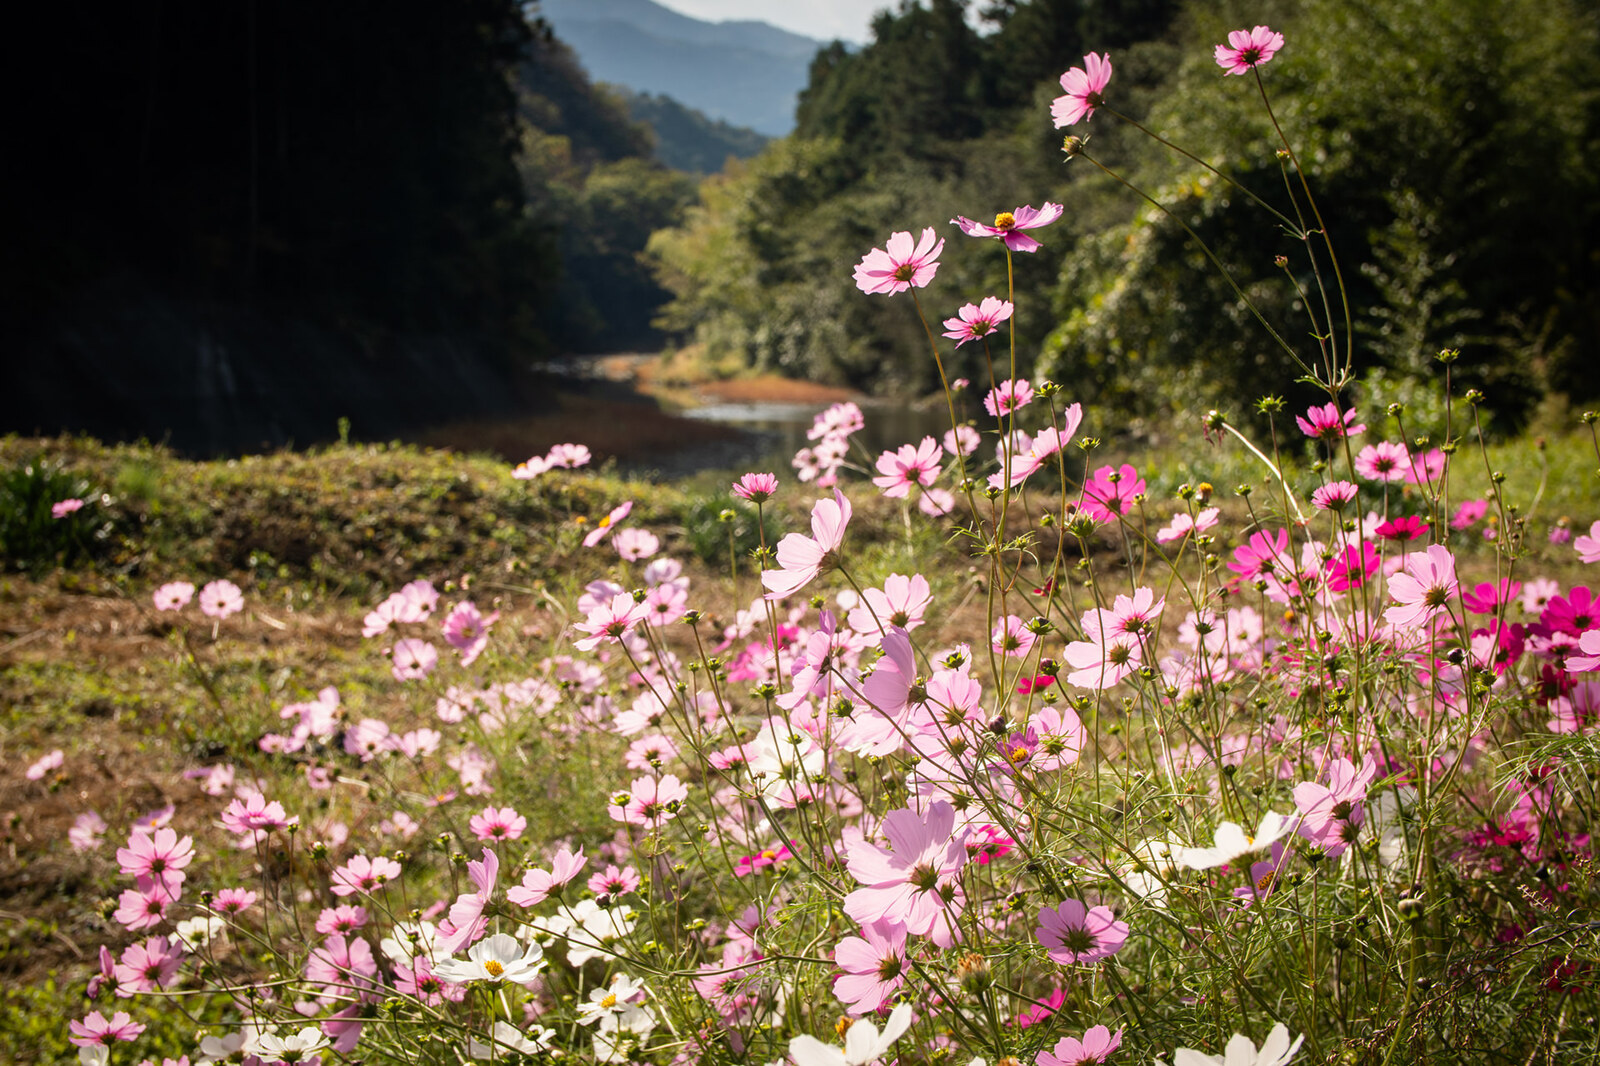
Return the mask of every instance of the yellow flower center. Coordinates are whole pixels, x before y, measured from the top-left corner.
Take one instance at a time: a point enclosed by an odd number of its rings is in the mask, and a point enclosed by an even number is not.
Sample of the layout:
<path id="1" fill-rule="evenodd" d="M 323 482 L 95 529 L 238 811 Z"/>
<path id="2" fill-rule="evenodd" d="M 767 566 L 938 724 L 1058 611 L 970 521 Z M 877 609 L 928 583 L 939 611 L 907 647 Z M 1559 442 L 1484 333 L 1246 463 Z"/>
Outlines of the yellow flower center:
<path id="1" fill-rule="evenodd" d="M 1016 222 L 1014 214 L 1010 212 L 999 212 L 995 218 L 994 227 L 1003 230 L 1010 230 L 1015 226 Z"/>
<path id="2" fill-rule="evenodd" d="M 605 996 L 600 1002 L 600 1006 L 605 1009 L 609 1009 L 613 1008 L 617 1005 L 618 999 L 617 994 L 611 993 Z"/>
<path id="3" fill-rule="evenodd" d="M 484 970 L 490 976 L 496 978 L 501 977 L 505 971 L 505 967 L 497 960 L 491 959 L 484 962 Z"/>
<path id="4" fill-rule="evenodd" d="M 841 1016 L 834 1025 L 836 1036 L 842 1039 L 854 1023 L 854 1020 L 847 1016 Z"/>
<path id="5" fill-rule="evenodd" d="M 767 860 L 775 860 L 777 856 L 776 851 L 769 849 L 763 851 L 760 857 Z"/>

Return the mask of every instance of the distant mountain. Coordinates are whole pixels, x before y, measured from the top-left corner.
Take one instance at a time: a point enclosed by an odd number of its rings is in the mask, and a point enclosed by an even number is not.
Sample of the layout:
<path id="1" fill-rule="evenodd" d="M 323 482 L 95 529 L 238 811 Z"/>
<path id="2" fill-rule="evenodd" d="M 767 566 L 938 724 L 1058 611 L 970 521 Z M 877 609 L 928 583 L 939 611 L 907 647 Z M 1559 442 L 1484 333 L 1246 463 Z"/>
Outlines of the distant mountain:
<path id="1" fill-rule="evenodd" d="M 793 128 L 796 96 L 807 82 L 810 62 L 822 42 L 757 21 L 707 22 L 679 14 L 649 0 L 542 0 L 536 10 L 578 54 L 592 77 L 643 93 L 665 94 L 712 117 L 771 136 L 783 136 Z"/>
<path id="2" fill-rule="evenodd" d="M 670 168 L 696 174 L 719 173 L 730 156 L 741 159 L 751 158 L 766 145 L 770 138 L 753 130 L 713 119 L 697 109 L 689 108 L 668 96 L 633 92 L 623 89 L 623 98 L 630 117 L 649 126 L 655 137 L 655 157 Z"/>

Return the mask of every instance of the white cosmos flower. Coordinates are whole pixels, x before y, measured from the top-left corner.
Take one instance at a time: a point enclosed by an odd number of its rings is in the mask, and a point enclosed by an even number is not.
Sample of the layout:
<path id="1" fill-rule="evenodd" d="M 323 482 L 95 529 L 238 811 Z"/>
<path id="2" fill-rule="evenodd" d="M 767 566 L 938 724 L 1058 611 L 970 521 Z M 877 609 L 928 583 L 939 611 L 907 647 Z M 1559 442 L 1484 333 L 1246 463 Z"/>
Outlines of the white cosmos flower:
<path id="1" fill-rule="evenodd" d="M 263 1033 L 255 1041 L 253 1053 L 268 1062 L 300 1063 L 307 1060 L 310 1055 L 330 1045 L 328 1037 L 316 1026 L 307 1026 L 288 1036 L 281 1036 L 276 1033 Z"/>
<path id="2" fill-rule="evenodd" d="M 578 1021 L 582 1024 L 599 1023 L 599 1031 L 610 1032 L 621 1030 L 647 1035 L 654 1029 L 655 1019 L 648 1009 L 631 1001 L 645 991 L 644 984 L 624 974 L 616 974 L 609 987 L 595 989 L 590 992 L 589 1001 L 578 1006 Z"/>
<path id="3" fill-rule="evenodd" d="M 226 928 L 226 923 L 222 918 L 214 916 L 200 916 L 178 922 L 175 927 L 175 934 L 186 950 L 192 953 L 197 952 Z"/>
<path id="4" fill-rule="evenodd" d="M 1238 824 L 1225 821 L 1218 826 L 1212 847 L 1182 848 L 1175 856 L 1178 865 L 1192 870 L 1204 870 L 1221 866 L 1247 854 L 1266 849 L 1291 831 L 1298 820 L 1298 816 L 1285 816 L 1269 810 L 1264 816 L 1254 833 L 1248 833 Z"/>
<path id="5" fill-rule="evenodd" d="M 436 927 L 433 923 L 425 920 L 413 922 L 397 922 L 393 928 L 391 935 L 382 939 L 380 949 L 397 966 L 404 968 L 412 961 L 413 957 L 419 955 L 431 961 L 434 955 L 434 948 L 438 938 Z"/>
<path id="6" fill-rule="evenodd" d="M 542 948 L 536 944 L 524 948 L 514 937 L 502 933 L 483 939 L 468 950 L 468 961 L 448 959 L 433 964 L 433 973 L 440 979 L 454 983 L 482 980 L 497 983 L 506 979 L 521 984 L 530 984 L 540 971 L 542 962 Z"/>
<path id="7" fill-rule="evenodd" d="M 824 1043 L 809 1035 L 803 1035 L 792 1038 L 789 1045 L 789 1056 L 799 1066 L 864 1066 L 882 1057 L 892 1045 L 911 1025 L 911 1005 L 902 1003 L 892 1011 L 881 1034 L 871 1022 L 860 1019 L 851 1025 L 845 1035 L 845 1047 L 841 1049 Z"/>
<path id="8" fill-rule="evenodd" d="M 507 1022 L 497 1020 L 489 1043 L 482 1042 L 474 1037 L 469 1039 L 468 1054 L 473 1059 L 488 1059 L 504 1056 L 507 1049 L 529 1055 L 534 1055 L 548 1048 L 555 1034 L 553 1030 L 537 1026 L 530 1035 L 526 1035 Z"/>
<path id="9" fill-rule="evenodd" d="M 1226 1046 L 1224 1055 L 1210 1055 L 1187 1048 L 1178 1048 L 1174 1054 L 1174 1066 L 1283 1066 L 1295 1057 L 1304 1039 L 1303 1035 L 1295 1038 L 1291 1044 L 1286 1026 L 1279 1022 L 1271 1031 L 1258 1050 L 1250 1039 L 1240 1034 L 1233 1035 Z"/>

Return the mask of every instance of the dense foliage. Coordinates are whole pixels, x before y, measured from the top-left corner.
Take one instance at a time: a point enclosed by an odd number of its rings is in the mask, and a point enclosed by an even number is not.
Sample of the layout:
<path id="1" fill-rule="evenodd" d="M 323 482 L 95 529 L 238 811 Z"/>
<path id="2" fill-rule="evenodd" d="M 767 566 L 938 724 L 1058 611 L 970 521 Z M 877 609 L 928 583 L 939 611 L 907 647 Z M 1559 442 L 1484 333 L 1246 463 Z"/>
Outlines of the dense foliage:
<path id="1" fill-rule="evenodd" d="M 957 213 L 977 218 L 1046 199 L 1067 205 L 1067 226 L 1017 267 L 1023 366 L 1082 383 L 1084 397 L 1155 426 L 1175 413 L 1239 396 L 1243 384 L 1293 392 L 1294 369 L 1258 344 L 1232 291 L 1217 272 L 1190 269 L 1204 258 L 1177 220 L 1191 225 L 1281 327 L 1291 322 L 1293 296 L 1273 302 L 1274 256 L 1294 250 L 1270 218 L 1204 169 L 1156 143 L 1104 108 L 1085 129 L 1091 154 L 1171 212 L 1169 216 L 1082 158 L 1065 163 L 1047 111 L 1059 74 L 1086 52 L 1110 50 L 1117 71 L 1106 106 L 1148 126 L 1286 211 L 1289 203 L 1253 86 L 1234 84 L 1222 93 L 1204 47 L 1228 24 L 1271 21 L 1298 42 L 1267 78 L 1281 124 L 1308 142 L 1305 163 L 1333 217 L 1348 289 L 1364 305 L 1362 366 L 1380 403 L 1408 392 L 1422 363 L 1443 346 L 1463 349 L 1462 365 L 1510 423 L 1545 389 L 1592 395 L 1599 387 L 1595 308 L 1597 15 L 1582 5 L 1401 0 L 1356 9 L 1333 0 L 1285 0 L 1249 6 L 1016 2 L 993 5 L 986 33 L 975 32 L 955 0 L 880 13 L 868 48 L 819 52 L 799 108 L 797 132 L 740 171 L 710 180 L 683 227 L 658 236 L 651 247 L 676 298 L 662 320 L 723 358 L 741 352 L 751 364 L 882 388 L 924 388 L 936 383 L 909 312 L 869 319 L 849 294 L 849 266 L 892 228 L 938 227 Z M 951 269 L 937 290 L 1005 294 L 1004 264 L 994 260 L 984 273 Z M 930 315 L 952 315 L 954 303 L 928 306 Z"/>

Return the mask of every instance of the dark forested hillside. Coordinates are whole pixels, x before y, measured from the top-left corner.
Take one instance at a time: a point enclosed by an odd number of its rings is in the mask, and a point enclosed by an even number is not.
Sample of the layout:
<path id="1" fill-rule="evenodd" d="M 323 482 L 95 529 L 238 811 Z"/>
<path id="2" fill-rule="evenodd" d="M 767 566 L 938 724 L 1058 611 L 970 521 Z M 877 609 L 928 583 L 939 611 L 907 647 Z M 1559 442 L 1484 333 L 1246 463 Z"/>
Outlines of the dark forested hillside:
<path id="1" fill-rule="evenodd" d="M 1595 261 L 1600 204 L 1595 152 L 1600 140 L 1600 13 L 1573 0 L 1388 0 L 1356 8 L 1337 0 L 1262 0 L 1248 5 L 1152 0 L 998 0 L 976 28 L 963 0 L 924 0 L 878 14 L 866 49 L 826 48 L 814 59 L 794 133 L 730 176 L 709 179 L 684 225 L 656 236 L 651 248 L 675 297 L 662 321 L 700 343 L 720 366 L 737 354 L 751 364 L 887 390 L 930 388 L 936 378 L 910 301 L 862 297 L 850 280 L 853 263 L 894 231 L 932 227 L 949 241 L 936 282 L 920 295 L 930 318 L 949 318 L 962 303 L 1006 292 L 1005 262 L 993 242 L 973 242 L 947 223 L 956 213 L 983 220 L 1022 204 L 1064 203 L 1064 219 L 1039 235 L 1045 248 L 1016 258 L 1020 368 L 1072 381 L 1075 396 L 1158 426 L 1185 411 L 1271 392 L 1294 394 L 1298 373 L 1183 229 L 1193 227 L 1285 338 L 1308 353 L 1317 330 L 1298 294 L 1317 282 L 1302 246 L 1228 182 L 1140 131 L 1137 121 L 1252 189 L 1271 209 L 1293 215 L 1274 131 L 1252 78 L 1224 78 L 1211 52 L 1230 30 L 1270 22 L 1289 42 L 1262 74 L 1278 120 L 1300 151 L 1344 270 L 1326 283 L 1350 294 L 1360 393 L 1378 406 L 1402 397 L 1423 407 L 1436 351 L 1461 348 L 1456 381 L 1485 388 L 1503 425 L 1514 425 L 1542 392 L 1600 393 L 1600 272 Z M 1069 131 L 1087 137 L 1085 158 L 1066 159 L 1049 108 L 1061 74 L 1089 52 L 1108 53 L 1116 69 L 1097 114 Z M 977 377 L 983 355 L 972 344 L 951 356 L 953 373 Z"/>
<path id="2" fill-rule="evenodd" d="M 246 388 L 271 376 L 275 345 L 302 338 L 295 363 L 330 369 L 326 388 L 405 364 L 413 389 L 433 396 L 443 417 L 459 417 L 511 391 L 488 381 L 553 351 L 649 342 L 651 309 L 664 295 L 636 259 L 650 231 L 673 220 L 691 190 L 649 158 L 651 139 L 613 96 L 594 87 L 569 50 L 517 0 L 354 0 L 335 4 L 130 0 L 126 2 L 28 6 L 11 20 L 16 119 L 10 124 L 9 215 L 0 300 L 1 340 L 17 385 L 0 404 L 5 428 L 135 433 L 212 441 L 185 433 L 191 409 L 218 390 L 245 410 L 266 402 Z M 314 428 L 268 402 L 256 440 L 305 440 L 332 433 L 333 417 L 318 409 Z M 370 411 L 362 394 L 320 399 L 311 381 L 304 406 L 330 403 L 361 425 L 391 425 L 393 410 Z M 94 367 L 137 367 L 115 396 Z M 447 379 L 464 360 L 482 386 L 458 390 Z M 597 314 L 597 300 L 630 301 L 619 314 Z M 197 366 L 227 371 L 207 387 Z M 98 421 L 77 416 L 88 411 L 117 412 Z"/>

